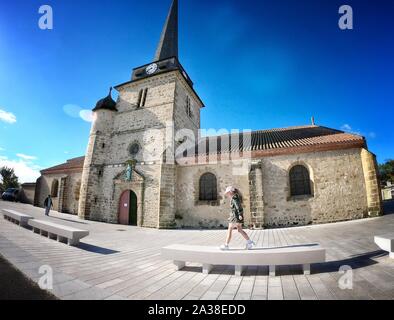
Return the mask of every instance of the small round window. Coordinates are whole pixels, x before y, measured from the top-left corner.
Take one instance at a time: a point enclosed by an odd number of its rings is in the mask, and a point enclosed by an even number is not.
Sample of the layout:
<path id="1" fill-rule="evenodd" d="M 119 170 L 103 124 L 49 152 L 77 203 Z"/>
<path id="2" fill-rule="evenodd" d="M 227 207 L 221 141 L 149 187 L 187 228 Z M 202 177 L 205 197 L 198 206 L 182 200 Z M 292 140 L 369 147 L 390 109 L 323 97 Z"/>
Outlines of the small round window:
<path id="1" fill-rule="evenodd" d="M 134 143 L 129 147 L 129 151 L 130 155 L 135 156 L 139 153 L 140 149 L 140 145 L 138 143 Z"/>

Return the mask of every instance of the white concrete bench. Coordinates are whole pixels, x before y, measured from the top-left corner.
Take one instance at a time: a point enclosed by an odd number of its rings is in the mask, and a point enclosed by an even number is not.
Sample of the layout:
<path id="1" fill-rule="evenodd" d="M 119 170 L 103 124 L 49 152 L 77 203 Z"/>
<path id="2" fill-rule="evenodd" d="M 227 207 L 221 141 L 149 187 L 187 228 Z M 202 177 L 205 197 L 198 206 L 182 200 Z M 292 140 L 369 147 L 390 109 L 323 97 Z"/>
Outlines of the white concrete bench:
<path id="1" fill-rule="evenodd" d="M 270 276 L 276 276 L 276 266 L 285 265 L 303 265 L 304 274 L 310 274 L 311 270 L 311 263 L 321 263 L 326 262 L 326 250 L 316 243 L 310 245 L 297 245 L 285 247 L 271 248 L 256 248 L 252 250 L 236 249 L 231 249 L 227 251 L 223 251 L 216 247 L 181 245 L 172 245 L 162 249 L 162 256 L 168 260 L 173 260 L 178 271 L 185 267 L 186 262 L 201 263 L 203 266 L 203 274 L 209 274 L 214 265 L 228 265 L 235 266 L 235 276 L 241 276 L 246 266 L 269 266 L 269 270 Z"/>
<path id="2" fill-rule="evenodd" d="M 375 243 L 383 250 L 389 252 L 389 254 L 390 258 L 394 259 L 394 234 L 390 235 L 382 236 L 376 236 L 375 239 Z"/>
<path id="3" fill-rule="evenodd" d="M 69 245 L 73 246 L 78 245 L 79 241 L 83 238 L 89 235 L 89 231 L 76 229 L 71 227 L 61 225 L 45 221 L 39 220 L 31 220 L 27 223 L 32 227 L 34 233 L 39 233 L 40 235 L 44 235 L 51 239 L 55 239 L 60 242 L 65 242 Z"/>
<path id="4" fill-rule="evenodd" d="M 3 218 L 17 224 L 22 227 L 27 227 L 28 225 L 28 221 L 35 218 L 32 218 L 34 217 L 15 211 L 16 210 L 2 209 Z"/>

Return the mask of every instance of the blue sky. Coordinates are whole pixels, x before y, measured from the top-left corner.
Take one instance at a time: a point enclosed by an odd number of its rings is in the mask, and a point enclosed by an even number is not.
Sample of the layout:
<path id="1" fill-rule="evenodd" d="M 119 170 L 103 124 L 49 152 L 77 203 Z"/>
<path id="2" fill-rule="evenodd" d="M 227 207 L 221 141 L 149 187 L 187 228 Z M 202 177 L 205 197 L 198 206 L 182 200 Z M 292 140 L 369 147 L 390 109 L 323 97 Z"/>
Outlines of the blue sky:
<path id="1" fill-rule="evenodd" d="M 202 112 L 202 128 L 259 129 L 309 124 L 312 115 L 318 124 L 359 133 L 367 137 L 370 150 L 376 153 L 380 162 L 394 157 L 394 132 L 392 128 L 394 116 L 394 45 L 393 41 L 394 19 L 394 2 L 390 0 L 367 1 L 301 0 L 268 1 L 236 0 L 180 0 L 180 60 L 195 83 L 195 88 L 207 106 Z M 65 1 L 14 0 L 0 3 L 0 164 L 14 166 L 23 181 L 34 180 L 40 169 L 54 165 L 85 153 L 91 123 L 78 116 L 80 110 L 93 108 L 97 100 L 107 95 L 109 87 L 129 80 L 132 68 L 148 63 L 152 60 L 164 21 L 170 4 L 170 0 L 85 0 Z M 341 31 L 338 27 L 338 8 L 344 4 L 352 5 L 354 12 L 354 30 Z M 44 4 L 52 5 L 54 12 L 54 29 L 43 31 L 38 28 L 38 8 Z"/>

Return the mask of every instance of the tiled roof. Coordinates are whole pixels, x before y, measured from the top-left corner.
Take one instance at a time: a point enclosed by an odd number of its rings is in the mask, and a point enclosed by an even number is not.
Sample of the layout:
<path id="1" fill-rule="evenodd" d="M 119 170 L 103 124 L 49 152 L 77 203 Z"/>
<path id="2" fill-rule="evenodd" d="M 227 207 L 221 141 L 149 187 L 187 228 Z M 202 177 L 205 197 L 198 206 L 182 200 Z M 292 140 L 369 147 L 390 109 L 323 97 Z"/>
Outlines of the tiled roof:
<path id="1" fill-rule="evenodd" d="M 29 183 L 25 183 L 21 184 L 22 188 L 35 187 L 36 183 L 35 182 L 31 182 Z"/>
<path id="2" fill-rule="evenodd" d="M 74 158 L 69 160 L 65 163 L 49 168 L 45 169 L 41 171 L 41 174 L 45 174 L 58 173 L 74 171 L 82 171 L 85 158 L 83 155 L 82 157 Z"/>
<path id="3" fill-rule="evenodd" d="M 251 152 L 253 157 L 265 156 L 284 154 L 310 152 L 325 150 L 330 150 L 363 147 L 367 146 L 365 140 L 362 136 L 320 126 L 302 126 L 277 129 L 255 131 L 238 135 L 234 134 L 202 138 L 196 146 L 193 154 L 193 150 L 189 150 L 182 155 L 185 157 L 204 156 L 210 154 L 221 154 L 226 153 Z M 41 174 L 49 174 L 73 172 L 82 172 L 85 157 L 80 157 L 69 160 L 63 164 L 42 170 Z"/>
<path id="4" fill-rule="evenodd" d="M 271 154 L 280 151 L 279 153 L 283 153 L 287 150 L 294 152 L 298 149 L 313 151 L 325 146 L 361 146 L 365 145 L 365 141 L 363 137 L 358 135 L 347 133 L 341 131 L 320 126 L 302 126 L 298 127 L 292 127 L 279 129 L 263 130 L 246 133 L 207 137 L 202 138 L 195 148 L 187 151 L 182 155 L 185 157 L 196 155 L 202 156 L 210 154 L 218 154 L 232 152 L 257 152 L 260 154 L 265 152 Z"/>

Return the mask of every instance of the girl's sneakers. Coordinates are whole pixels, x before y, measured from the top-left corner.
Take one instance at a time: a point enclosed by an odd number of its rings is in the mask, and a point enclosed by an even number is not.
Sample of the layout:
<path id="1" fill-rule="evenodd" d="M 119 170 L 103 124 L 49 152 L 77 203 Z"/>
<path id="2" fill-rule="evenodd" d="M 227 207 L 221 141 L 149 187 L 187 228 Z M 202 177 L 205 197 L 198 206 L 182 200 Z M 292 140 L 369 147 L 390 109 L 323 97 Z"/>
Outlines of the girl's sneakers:
<path id="1" fill-rule="evenodd" d="M 247 241 L 246 245 L 246 249 L 249 250 L 253 249 L 256 245 L 252 240 L 248 240 L 250 241 Z M 230 250 L 229 245 L 228 245 L 225 244 L 220 246 L 220 250 L 225 251 Z"/>
<path id="2" fill-rule="evenodd" d="M 249 250 L 253 249 L 256 245 L 252 240 L 248 240 L 250 241 L 247 241 L 246 245 L 246 249 Z"/>

